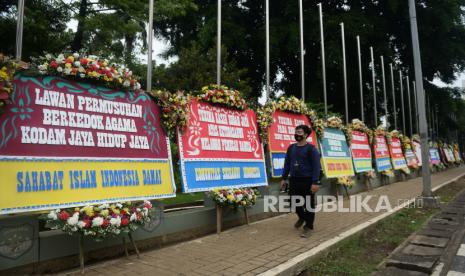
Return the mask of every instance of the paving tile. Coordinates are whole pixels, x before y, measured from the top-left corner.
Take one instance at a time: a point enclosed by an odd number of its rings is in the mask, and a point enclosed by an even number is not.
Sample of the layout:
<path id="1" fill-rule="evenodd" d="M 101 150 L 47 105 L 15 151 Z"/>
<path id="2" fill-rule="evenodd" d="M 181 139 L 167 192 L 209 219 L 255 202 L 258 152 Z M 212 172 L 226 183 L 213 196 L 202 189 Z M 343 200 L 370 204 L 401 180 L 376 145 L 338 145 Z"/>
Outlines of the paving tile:
<path id="1" fill-rule="evenodd" d="M 294 229 L 293 225 L 296 218 L 296 214 L 289 214 L 269 220 L 265 220 L 248 226 L 243 226 L 230 229 L 220 235 L 214 234 L 194 240 L 143 252 L 140 260 L 132 256 L 128 259 L 123 258 L 100 262 L 92 270 L 101 275 L 117 276 L 126 274 L 137 275 L 254 275 L 279 265 L 311 249 L 325 241 L 337 236 L 351 228 L 379 215 L 379 213 L 358 213 L 318 212 L 316 216 L 315 229 L 308 239 L 300 238 L 300 230 Z M 427 244 L 441 246 L 449 236 L 449 232 L 443 230 L 451 227 L 451 223 L 456 223 L 457 216 L 452 213 L 436 219 L 438 223 L 429 223 L 430 228 L 422 231 L 421 234 L 430 237 L 415 241 L 419 247 L 410 248 L 409 253 L 422 254 L 430 254 L 438 252 L 425 252 L 423 246 Z M 366 192 L 362 195 L 375 195 L 374 199 L 382 195 L 388 196 L 391 204 L 395 207 L 399 199 L 409 199 L 421 194 L 421 178 L 417 178 L 404 182 L 399 182 L 384 186 L 379 189 Z M 434 187 L 462 173 L 465 169 L 461 168 L 453 169 L 432 176 L 432 183 Z M 428 262 L 420 263 L 415 263 L 413 259 L 404 260 L 404 265 L 413 267 L 418 266 L 426 272 L 437 262 L 433 256 Z M 446 208 L 451 212 L 463 215 L 463 203 Z M 390 265 L 398 269 L 403 269 L 400 260 L 392 259 Z M 372 199 L 368 202 L 371 209 L 376 206 L 377 201 Z M 76 270 L 70 275 L 78 275 L 80 270 Z M 116 267 L 120 273 L 113 272 Z M 343 203 L 347 206 L 348 200 Z M 429 247 L 433 250 L 439 248 Z"/>

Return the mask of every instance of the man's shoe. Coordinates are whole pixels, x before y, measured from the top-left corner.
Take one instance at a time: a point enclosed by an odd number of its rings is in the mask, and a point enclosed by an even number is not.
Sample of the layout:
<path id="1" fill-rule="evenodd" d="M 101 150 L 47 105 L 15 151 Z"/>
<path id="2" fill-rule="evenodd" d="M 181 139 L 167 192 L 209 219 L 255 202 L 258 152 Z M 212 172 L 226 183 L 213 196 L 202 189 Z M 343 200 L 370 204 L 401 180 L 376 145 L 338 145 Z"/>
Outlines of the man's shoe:
<path id="1" fill-rule="evenodd" d="M 299 218 L 298 220 L 294 225 L 295 228 L 299 228 L 303 225 L 304 221 L 304 220 Z"/>
<path id="2" fill-rule="evenodd" d="M 310 235 L 313 229 L 306 227 L 305 228 L 304 226 L 303 231 L 301 235 L 301 237 L 306 238 L 308 238 Z"/>

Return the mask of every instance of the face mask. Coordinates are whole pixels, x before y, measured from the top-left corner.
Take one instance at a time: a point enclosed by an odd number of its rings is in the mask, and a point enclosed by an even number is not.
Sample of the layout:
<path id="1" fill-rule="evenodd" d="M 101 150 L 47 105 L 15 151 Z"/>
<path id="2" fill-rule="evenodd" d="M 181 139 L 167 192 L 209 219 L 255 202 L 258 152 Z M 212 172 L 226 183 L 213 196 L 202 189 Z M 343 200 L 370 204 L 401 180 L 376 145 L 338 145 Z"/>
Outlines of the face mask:
<path id="1" fill-rule="evenodd" d="M 304 136 L 302 135 L 295 134 L 294 136 L 296 141 L 299 142 L 303 140 L 304 138 Z"/>

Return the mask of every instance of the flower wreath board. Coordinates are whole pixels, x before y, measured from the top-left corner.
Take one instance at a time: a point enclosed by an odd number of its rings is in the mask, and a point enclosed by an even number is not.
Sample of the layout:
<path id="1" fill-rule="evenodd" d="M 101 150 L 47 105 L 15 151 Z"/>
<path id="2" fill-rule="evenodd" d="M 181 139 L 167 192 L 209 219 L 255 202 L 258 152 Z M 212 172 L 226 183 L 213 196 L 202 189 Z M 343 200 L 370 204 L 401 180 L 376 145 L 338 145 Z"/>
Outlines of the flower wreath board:
<path id="1" fill-rule="evenodd" d="M 454 163 L 455 160 L 454 155 L 447 144 L 443 144 L 441 148 L 445 158 L 446 163 Z"/>
<path id="2" fill-rule="evenodd" d="M 392 136 L 390 140 L 389 146 L 389 150 L 391 155 L 391 159 L 394 170 L 399 170 L 404 168 L 408 168 L 407 163 L 402 150 L 402 146 L 400 138 L 395 136 Z"/>
<path id="3" fill-rule="evenodd" d="M 391 161 L 388 146 L 387 141 L 384 133 L 378 132 L 375 135 L 373 145 L 375 160 L 377 172 L 381 172 L 393 169 L 392 168 Z"/>
<path id="4" fill-rule="evenodd" d="M 433 145 L 433 147 L 430 147 L 429 151 L 430 155 L 430 160 L 431 164 L 435 165 L 439 165 L 441 162 L 441 160 L 438 148 Z"/>
<path id="5" fill-rule="evenodd" d="M 450 145 L 445 144 L 443 147 L 443 150 L 445 154 L 447 162 L 452 163 L 456 162 L 455 161 L 455 158 L 453 153 L 449 146 Z"/>
<path id="6" fill-rule="evenodd" d="M 2 193 L 0 193 L 0 214 L 4 214 L 81 206 L 93 204 L 175 197 L 175 192 L 169 144 L 167 138 L 160 125 L 160 109 L 145 93 L 124 92 L 83 82 L 70 81 L 54 76 L 29 77 L 17 74 L 13 83 L 14 89 L 0 118 L 0 174 L 2 178 Z"/>
<path id="7" fill-rule="evenodd" d="M 254 111 L 247 109 L 242 105 L 233 106 L 228 104 L 219 95 L 218 90 L 207 90 L 201 97 L 191 99 L 188 105 L 189 114 L 187 123 L 183 131 L 178 128 L 178 142 L 180 155 L 181 171 L 184 192 L 210 191 L 219 188 L 232 188 L 266 186 L 268 184 L 265 164 L 263 147 L 260 140 Z"/>
<path id="8" fill-rule="evenodd" d="M 422 154 L 421 143 L 415 140 L 412 140 L 412 146 L 415 153 L 415 155 L 418 161 L 418 166 L 422 166 Z"/>
<path id="9" fill-rule="evenodd" d="M 407 162 L 408 167 L 413 168 L 418 168 L 419 164 L 419 162 L 415 154 L 412 150 L 411 148 L 409 149 L 405 149 L 405 158 Z"/>
<path id="10" fill-rule="evenodd" d="M 454 149 L 453 153 L 456 161 L 458 162 L 462 162 L 462 159 L 460 155 L 460 151 L 458 145 L 456 144 L 454 145 Z"/>
<path id="11" fill-rule="evenodd" d="M 407 164 L 409 168 L 417 169 L 419 165 L 418 166 L 419 163 L 416 155 L 414 152 L 415 149 L 413 147 L 414 145 L 408 136 L 402 136 L 401 138 L 402 146 Z"/>
<path id="12" fill-rule="evenodd" d="M 295 134 L 295 127 L 299 125 L 306 125 L 312 127 L 308 116 L 304 114 L 292 113 L 279 110 L 275 110 L 272 114 L 272 123 L 269 128 L 268 133 L 268 146 L 272 171 L 272 177 L 281 177 L 284 166 L 286 152 L 289 146 L 295 143 L 294 132 Z M 317 148 L 317 141 L 315 132 L 313 130 L 311 134 L 306 140 Z"/>
<path id="13" fill-rule="evenodd" d="M 323 136 L 320 141 L 320 150 L 322 157 L 322 164 L 325 174 L 327 178 L 334 178 L 346 176 L 354 176 L 354 169 L 353 165 L 351 152 L 349 147 L 347 143 L 346 137 L 342 130 L 338 128 L 325 128 L 324 131 Z"/>
<path id="14" fill-rule="evenodd" d="M 353 160 L 354 168 L 357 173 L 368 172 L 373 171 L 372 162 L 372 156 L 370 142 L 369 133 L 368 135 L 369 130 L 362 121 L 357 120 L 353 120 L 352 124 L 349 127 L 348 132 L 350 133 L 351 139 L 350 147 L 352 155 Z"/>

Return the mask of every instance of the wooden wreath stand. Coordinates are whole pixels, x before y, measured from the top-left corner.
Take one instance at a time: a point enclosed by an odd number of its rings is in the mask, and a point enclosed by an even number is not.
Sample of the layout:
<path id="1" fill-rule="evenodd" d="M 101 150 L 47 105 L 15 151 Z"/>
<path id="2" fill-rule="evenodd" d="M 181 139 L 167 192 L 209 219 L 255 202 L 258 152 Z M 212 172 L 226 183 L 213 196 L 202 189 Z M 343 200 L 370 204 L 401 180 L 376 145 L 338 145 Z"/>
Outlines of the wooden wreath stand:
<path id="1" fill-rule="evenodd" d="M 381 185 L 384 186 L 389 184 L 390 182 L 390 177 L 387 175 L 382 173 L 381 176 L 382 180 L 381 181 Z"/>
<path id="2" fill-rule="evenodd" d="M 82 234 L 80 235 L 79 236 L 79 253 L 80 269 L 80 273 L 84 275 L 84 266 L 85 262 L 84 249 L 84 235 Z M 140 258 L 140 253 L 131 233 L 129 232 L 127 235 L 135 251 L 138 258 Z M 122 237 L 122 241 L 126 257 L 129 257 L 129 255 L 126 241 L 126 237 L 124 234 Z"/>
<path id="3" fill-rule="evenodd" d="M 366 175 L 362 175 L 364 184 L 365 184 L 367 191 L 371 191 L 373 189 L 371 184 L 370 177 L 369 177 Z"/>
<path id="4" fill-rule="evenodd" d="M 337 199 L 339 199 L 339 197 L 341 194 L 344 198 L 344 193 L 345 191 L 345 196 L 348 198 L 350 198 L 350 196 L 346 185 L 338 184 L 336 180 L 335 179 L 331 181 L 334 187 L 335 187 L 336 195 Z M 344 190 L 340 195 L 339 189 L 339 186 L 343 186 Z"/>
<path id="5" fill-rule="evenodd" d="M 216 205 L 216 222 L 217 234 L 220 234 L 222 230 L 223 220 L 223 209 L 224 207 L 217 204 Z M 247 225 L 249 225 L 249 219 L 247 207 L 244 208 L 244 214 L 245 220 Z"/>

